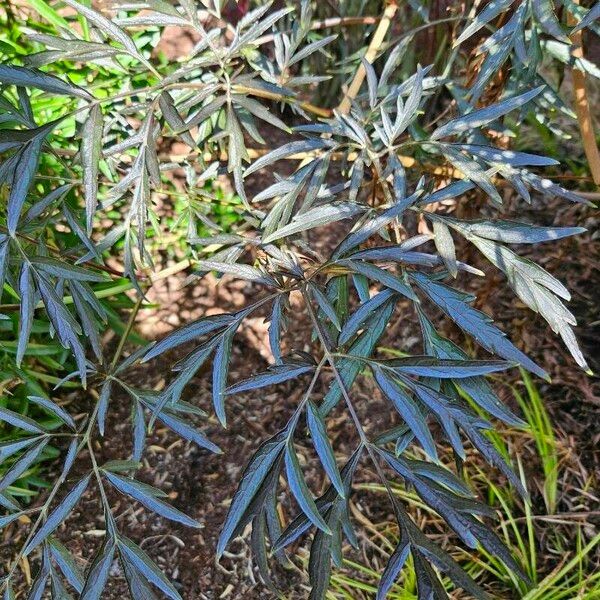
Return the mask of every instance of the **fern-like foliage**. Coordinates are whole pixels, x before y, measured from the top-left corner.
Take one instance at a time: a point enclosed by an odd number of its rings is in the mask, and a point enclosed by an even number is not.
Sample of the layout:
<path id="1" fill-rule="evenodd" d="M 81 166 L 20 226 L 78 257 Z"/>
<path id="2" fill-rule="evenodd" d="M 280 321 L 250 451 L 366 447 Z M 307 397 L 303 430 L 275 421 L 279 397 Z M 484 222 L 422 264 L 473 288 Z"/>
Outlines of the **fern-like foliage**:
<path id="1" fill-rule="evenodd" d="M 58 35 L 39 31 L 29 37 L 44 49 L 25 58 L 26 65 L 0 64 L 2 122 L 0 180 L 6 201 L 0 217 L 0 274 L 6 289 L 20 300 L 16 365 L 22 361 L 37 313 L 44 310 L 56 338 L 76 359 L 76 373 L 95 401 L 82 424 L 48 396 L 30 399 L 65 425 L 52 431 L 23 415 L 0 407 L 0 419 L 29 434 L 1 447 L 1 459 L 11 464 L 0 484 L 3 526 L 27 515 L 31 520 L 30 532 L 2 580 L 5 597 L 10 599 L 20 559 L 35 554 L 41 558 L 29 597 L 40 598 L 49 584 L 54 598 L 69 598 L 67 587 L 86 600 L 100 598 L 117 557 L 134 599 L 181 595 L 141 548 L 119 531 L 105 490 L 113 489 L 167 519 L 195 528 L 196 522 L 169 504 L 161 491 L 136 480 L 147 433 L 157 420 L 180 436 L 214 453 L 221 450 L 194 424 L 207 416 L 181 394 L 202 366 L 211 361 L 214 413 L 224 427 L 228 419 L 228 396 L 294 380 L 306 391 L 283 429 L 258 447 L 242 474 L 216 549 L 217 556 L 252 523 L 252 554 L 269 586 L 269 560 L 286 561 L 285 549 L 302 536 L 312 534 L 309 570 L 312 598 L 325 598 L 332 566 L 342 565 L 342 540 L 357 544 L 348 504 L 356 474 L 367 462 L 387 488 L 389 479 L 399 479 L 438 513 L 468 548 L 481 546 L 526 578 L 486 520 L 491 510 L 475 498 L 465 482 L 439 460 L 440 441 L 449 443 L 460 465 L 467 440 L 525 496 L 523 484 L 485 437 L 492 425 L 480 412 L 517 426 L 523 424 L 498 398 L 484 376 L 519 365 L 544 378 L 546 371 L 518 349 L 466 291 L 469 277 L 485 274 L 458 258 L 455 239 L 464 238 L 500 272 L 522 302 L 543 317 L 562 338 L 580 367 L 588 369 L 573 334 L 575 319 L 565 306 L 570 292 L 544 268 L 519 255 L 519 245 L 549 242 L 584 231 L 578 227 L 543 227 L 496 217 L 503 202 L 498 186 L 511 186 L 525 203 L 533 193 L 584 203 L 583 199 L 539 174 L 555 160 L 498 146 L 493 142 L 528 116 L 551 128 L 556 113 L 572 114 L 540 70 L 545 55 L 597 75 L 596 66 L 571 54 L 568 32 L 558 19 L 551 0 L 493 1 L 477 13 L 471 2 L 451 20 L 459 33 L 444 72 L 421 66 L 407 74 L 407 52 L 419 31 L 439 25 L 427 17 L 428 2 L 409 2 L 412 9 L 393 13 L 406 27 L 401 37 L 355 63 L 366 81 L 348 111 L 325 110 L 302 99 L 328 78 L 301 70 L 308 57 L 335 49 L 336 37 L 315 29 L 309 4 L 276 10 L 262 3 L 233 26 L 220 22 L 220 3 L 117 1 L 112 19 L 75 0 L 62 0 L 84 27 L 66 29 L 63 16 L 39 0 Z M 168 171 L 185 168 L 190 201 L 186 213 L 191 272 L 189 286 L 210 272 L 251 282 L 254 298 L 240 311 L 203 317 L 124 358 L 107 359 L 99 337 L 108 317 L 99 300 L 103 285 L 121 275 L 134 284 L 141 301 L 155 277 L 147 239 L 164 230 L 152 200 Z M 390 490 L 389 498 L 400 528 L 398 544 L 382 576 L 378 597 L 383 599 L 410 554 L 415 568 L 420 598 L 447 598 L 436 571 L 440 570 L 474 598 L 487 596 L 448 554 L 424 534 Z M 92 485 L 99 491 L 107 527 L 104 541 L 84 573 L 54 533 Z M 269 340 L 274 363 L 266 370 L 234 383 L 227 377 L 236 333 L 246 318 L 269 311 Z M 50 444 L 68 438 L 62 472 L 42 505 L 27 509 L 11 493 L 11 487 Z M 111 399 L 117 389 L 124 390 L 131 402 L 132 455 L 104 464 L 96 462 L 96 443 L 103 438 Z M 191 27 L 200 39 L 190 56 L 176 63 L 162 64 L 129 34 L 138 28 Z M 220 233 L 203 208 L 212 201 L 201 185 L 219 175 L 230 175 L 241 202 L 240 225 L 233 233 Z M 356 380 L 370 376 L 402 424 L 388 431 L 365 432 L 352 390 Z M 162 392 L 134 388 L 127 380 L 128 369 L 191 342 L 195 344 Z M 64 60 L 128 71 L 132 85 L 108 97 L 92 84 L 85 89 L 53 74 Z M 424 354 L 384 360 L 376 351 L 398 309 L 415 323 Z M 316 498 L 306 482 L 294 442 L 308 432 L 330 486 Z M 359 442 L 353 453 L 342 460 L 327 433 L 328 417 L 334 409 L 345 411 Z M 440 311 L 491 356 L 475 360 L 436 330 L 431 317 Z M 444 200 L 462 197 L 471 190 L 482 191 L 481 218 L 468 220 L 438 208 Z M 290 352 L 285 339 L 300 302 L 310 328 L 305 333 L 310 352 Z M 30 93 L 64 96 L 63 112 L 48 119 L 31 111 Z M 474 37 L 481 60 L 474 81 L 460 79 L 461 45 Z M 570 1 L 562 6 L 597 34 L 598 3 L 589 11 Z M 265 144 L 264 124 L 286 132 L 290 141 L 262 153 L 249 146 Z M 159 140 L 178 138 L 191 149 L 185 158 L 162 157 Z M 42 153 L 56 154 L 55 186 L 35 174 Z M 283 488 L 299 507 L 297 518 L 283 524 L 277 509 Z M 246 177 L 267 169 L 274 177 L 253 198 L 247 194 Z M 491 102 L 481 102 L 493 77 L 509 64 L 501 94 Z M 78 241 L 71 249 L 53 246 L 52 233 L 56 227 L 69 229 Z M 80 151 L 65 156 L 53 148 L 55 138 L 78 138 Z M 109 252 L 121 257 L 124 271 L 116 274 L 103 263 Z M 324 232 L 335 241 L 316 250 L 312 242 Z M 276 173 L 283 160 L 297 165 L 289 176 Z M 208 225 L 215 235 L 200 238 L 198 225 Z M 102 227 L 98 215 L 111 215 L 112 227 Z M 440 169 L 455 179 L 440 186 Z M 454 117 L 440 112 L 449 101 Z M 207 258 L 205 247 L 219 247 Z"/>

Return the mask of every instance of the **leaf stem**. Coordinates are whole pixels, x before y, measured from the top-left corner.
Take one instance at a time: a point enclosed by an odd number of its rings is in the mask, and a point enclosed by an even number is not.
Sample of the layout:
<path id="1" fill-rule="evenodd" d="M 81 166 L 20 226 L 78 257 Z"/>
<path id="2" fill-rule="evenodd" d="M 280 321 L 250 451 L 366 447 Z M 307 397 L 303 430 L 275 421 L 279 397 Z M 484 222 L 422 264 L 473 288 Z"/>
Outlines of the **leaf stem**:
<path id="1" fill-rule="evenodd" d="M 133 307 L 124 332 L 120 340 L 110 365 L 109 371 L 112 372 L 116 367 L 128 338 L 134 326 L 135 320 L 143 302 L 143 296 L 140 296 Z"/>
<path id="2" fill-rule="evenodd" d="M 292 437 L 295 427 L 295 425 L 303 409 L 310 397 L 324 365 L 327 361 L 327 357 L 323 356 L 316 368 L 310 383 L 306 391 L 288 423 L 288 440 Z"/>
<path id="3" fill-rule="evenodd" d="M 329 350 L 327 342 L 323 334 L 318 320 L 311 303 L 310 298 L 305 287 L 302 287 L 302 294 L 312 323 L 315 329 L 323 349 L 324 357 L 330 365 L 347 407 L 360 439 L 360 444 L 366 448 L 377 473 L 385 488 L 392 504 L 397 518 L 399 522 L 403 522 L 409 518 L 404 508 L 399 505 L 394 496 L 388 481 L 379 462 L 376 452 L 373 446 L 365 434 L 364 429 L 348 393 L 348 392 L 335 362 L 335 355 Z"/>

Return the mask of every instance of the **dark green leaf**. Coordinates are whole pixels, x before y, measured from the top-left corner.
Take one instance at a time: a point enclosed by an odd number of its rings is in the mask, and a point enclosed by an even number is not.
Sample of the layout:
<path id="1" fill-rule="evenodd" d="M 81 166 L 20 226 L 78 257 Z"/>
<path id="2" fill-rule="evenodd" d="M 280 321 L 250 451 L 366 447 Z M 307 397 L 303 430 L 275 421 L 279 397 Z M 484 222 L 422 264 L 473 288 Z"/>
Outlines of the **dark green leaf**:
<path id="1" fill-rule="evenodd" d="M 477 342 L 489 351 L 498 354 L 507 360 L 516 361 L 532 372 L 537 374 L 541 377 L 547 377 L 546 372 L 520 351 L 506 338 L 505 334 L 491 324 L 491 319 L 481 312 L 471 307 L 469 303 L 471 297 L 442 284 L 431 280 L 421 273 L 413 273 L 412 277 L 429 298 L 436 304 L 465 331 L 475 338 Z"/>
<path id="2" fill-rule="evenodd" d="M 147 508 L 166 518 L 183 524 L 187 526 L 196 528 L 199 527 L 198 522 L 192 519 L 180 511 L 160 500 L 155 495 L 161 492 L 132 479 L 126 478 L 111 472 L 105 470 L 104 475 L 114 487 L 124 494 L 133 498 L 138 501 Z"/>
<path id="3" fill-rule="evenodd" d="M 231 394 L 238 393 L 280 383 L 298 377 L 303 374 L 310 372 L 314 370 L 314 365 L 301 365 L 290 363 L 288 364 L 274 365 L 269 371 L 257 374 L 248 379 L 233 385 L 225 390 L 225 394 Z"/>
<path id="4" fill-rule="evenodd" d="M 267 244 L 279 239 L 317 227 L 326 225 L 341 220 L 353 217 L 364 210 L 363 206 L 353 203 L 337 203 L 316 207 L 297 215 L 290 223 L 263 238 L 263 243 Z"/>
<path id="5" fill-rule="evenodd" d="M 157 418 L 170 428 L 181 436 L 214 453 L 220 454 L 222 452 L 220 448 L 212 442 L 201 432 L 190 424 L 188 420 L 184 420 L 172 414 L 162 411 L 157 416 Z"/>
<path id="6" fill-rule="evenodd" d="M 324 148 L 332 145 L 327 140 L 319 139 L 308 139 L 288 143 L 272 151 L 255 161 L 245 172 L 244 177 L 248 176 L 252 172 L 259 170 L 277 161 L 299 153 L 309 152 Z"/>
<path id="7" fill-rule="evenodd" d="M 309 489 L 304 479 L 299 462 L 291 441 L 287 441 L 285 455 L 285 463 L 287 479 L 291 490 L 295 498 L 303 512 L 311 521 L 317 527 L 327 534 L 331 536 L 331 531 L 319 511 L 316 505 Z"/>
<path id="8" fill-rule="evenodd" d="M 407 559 L 410 551 L 409 541 L 403 533 L 394 551 L 391 555 L 381 577 L 376 596 L 376 600 L 385 600 L 390 590 L 399 574 Z"/>
<path id="9" fill-rule="evenodd" d="M 12 85 L 37 88 L 53 94 L 69 95 L 89 100 L 94 99 L 87 91 L 72 84 L 64 81 L 54 76 L 35 69 L 4 64 L 0 66 L 0 82 L 6 85 Z"/>
<path id="10" fill-rule="evenodd" d="M 37 424 L 33 419 L 15 412 L 0 405 L 0 421 L 8 423 L 25 431 L 33 433 L 44 433 L 44 429 Z"/>
<path id="11" fill-rule="evenodd" d="M 339 332 L 341 330 L 341 325 L 335 308 L 329 300 L 317 286 L 311 284 L 310 289 L 320 309 L 327 317 Z"/>
<path id="12" fill-rule="evenodd" d="M 409 427 L 427 454 L 436 461 L 437 458 L 437 450 L 425 417 L 422 413 L 417 403 L 391 378 L 379 367 L 373 365 L 373 371 L 375 379 L 381 390 L 392 403 L 405 422 Z"/>
<path id="13" fill-rule="evenodd" d="M 432 141 L 444 137 L 464 133 L 488 124 L 515 109 L 525 105 L 542 92 L 544 86 L 539 87 L 514 97 L 509 98 L 491 106 L 476 110 L 452 120 L 435 130 L 431 137 Z"/>
<path id="14" fill-rule="evenodd" d="M 53 276 L 67 280 L 72 279 L 76 281 L 98 282 L 102 282 L 106 281 L 105 277 L 92 271 L 51 257 L 36 256 L 31 258 L 31 263 L 38 269 Z"/>
<path id="15" fill-rule="evenodd" d="M 232 500 L 225 523 L 220 535 L 217 547 L 217 558 L 220 558 L 231 539 L 239 523 L 243 519 L 247 509 L 282 451 L 285 443 L 285 438 L 283 434 L 278 434 L 261 445 L 250 461 L 241 477 L 240 483 Z"/>
<path id="16" fill-rule="evenodd" d="M 225 397 L 226 393 L 226 383 L 232 349 L 233 339 L 236 332 L 236 328 L 231 328 L 226 331 L 216 350 L 213 364 L 212 379 L 212 387 L 213 403 L 216 415 L 223 427 L 226 427 Z"/>
<path id="17" fill-rule="evenodd" d="M 368 317 L 372 314 L 390 298 L 395 293 L 391 290 L 387 289 L 367 300 L 362 303 L 346 322 L 339 336 L 338 342 L 341 346 L 351 339 L 358 331 Z"/>
<path id="18" fill-rule="evenodd" d="M 85 491 L 92 475 L 88 475 L 77 483 L 48 517 L 23 549 L 22 552 L 26 556 L 41 543 L 60 525 L 65 521 Z"/>
<path id="19" fill-rule="evenodd" d="M 3 478 L 0 481 L 0 492 L 4 491 L 22 476 L 35 462 L 40 456 L 50 439 L 46 437 L 37 443 L 17 460 L 5 474 Z"/>
<path id="20" fill-rule="evenodd" d="M 142 576 L 153 584 L 162 591 L 165 595 L 174 600 L 180 600 L 181 596 L 157 566 L 143 550 L 129 539 L 123 536 L 119 536 L 117 543 L 120 552 L 125 560 L 129 562 L 139 571 Z"/>
<path id="21" fill-rule="evenodd" d="M 376 281 L 410 299 L 414 301 L 418 301 L 416 296 L 408 284 L 398 277 L 379 267 L 363 261 L 345 260 L 338 262 L 361 274 L 373 281 Z"/>
<path id="22" fill-rule="evenodd" d="M 81 570 L 65 546 L 62 545 L 59 541 L 52 537 L 47 540 L 50 551 L 52 557 L 71 586 L 79 593 L 82 591 L 85 579 Z"/>
<path id="23" fill-rule="evenodd" d="M 10 236 L 15 234 L 23 207 L 29 191 L 34 179 L 39 161 L 42 146 L 45 140 L 45 136 L 40 135 L 35 137 L 32 141 L 28 143 L 15 155 L 16 163 L 14 168 L 17 175 L 13 181 L 11 188 L 7 206 L 7 225 Z"/>
<path id="24" fill-rule="evenodd" d="M 336 462 L 332 446 L 327 434 L 326 426 L 323 418 L 313 403 L 309 400 L 307 404 L 307 422 L 315 448 L 320 459 L 324 469 L 332 483 L 341 497 L 346 495 L 343 482 Z"/>
<path id="25" fill-rule="evenodd" d="M 33 283 L 29 261 L 24 261 L 22 265 L 19 281 L 20 307 L 19 334 L 17 344 L 16 363 L 19 367 L 25 354 L 31 331 L 37 296 Z"/>
<path id="26" fill-rule="evenodd" d="M 100 600 L 109 577 L 110 571 L 113 561 L 115 550 L 115 542 L 108 534 L 105 540 L 95 556 L 86 575 L 85 581 L 80 598 L 82 600 Z"/>
<path id="27" fill-rule="evenodd" d="M 143 363 L 161 354 L 166 351 L 185 343 L 193 339 L 207 334 L 230 325 L 236 318 L 236 314 L 219 314 L 205 317 L 192 322 L 176 330 L 169 334 L 159 342 L 151 347 L 143 358 Z"/>
<path id="28" fill-rule="evenodd" d="M 600 3 L 596 2 L 590 9 L 585 16 L 572 31 L 573 34 L 591 25 L 600 18 Z"/>
<path id="29" fill-rule="evenodd" d="M 135 44 L 125 31 L 115 24 L 112 20 L 108 19 L 93 9 L 74 0 L 64 0 L 65 3 L 72 8 L 79 14 L 83 16 L 91 23 L 97 27 L 101 32 L 119 43 L 134 57 L 142 58 Z"/>
<path id="30" fill-rule="evenodd" d="M 552 0 L 532 0 L 532 7 L 534 16 L 545 32 L 559 40 L 564 42 L 569 43 L 569 39 L 562 29 L 554 11 Z"/>
<path id="31" fill-rule="evenodd" d="M 470 37 L 491 21 L 501 13 L 509 9 L 514 0 L 493 0 L 488 3 L 483 8 L 468 25 L 454 43 L 456 47 Z"/>
<path id="32" fill-rule="evenodd" d="M 74 430 L 76 428 L 75 424 L 71 416 L 60 406 L 51 400 L 47 398 L 39 396 L 28 396 L 28 400 L 42 407 L 56 416 Z"/>
<path id="33" fill-rule="evenodd" d="M 512 367 L 514 363 L 496 360 L 453 360 L 433 358 L 429 356 L 412 356 L 410 357 L 392 359 L 378 362 L 383 366 L 396 372 L 423 377 L 460 379 L 483 375 L 505 370 Z"/>
<path id="34" fill-rule="evenodd" d="M 81 161 L 83 169 L 83 181 L 86 210 L 87 231 L 89 236 L 92 230 L 93 219 L 98 203 L 98 189 L 99 163 L 102 157 L 103 133 L 103 118 L 101 109 L 99 104 L 94 104 L 90 109 L 89 113 L 83 125 L 81 136 L 82 138 L 80 152 Z"/>

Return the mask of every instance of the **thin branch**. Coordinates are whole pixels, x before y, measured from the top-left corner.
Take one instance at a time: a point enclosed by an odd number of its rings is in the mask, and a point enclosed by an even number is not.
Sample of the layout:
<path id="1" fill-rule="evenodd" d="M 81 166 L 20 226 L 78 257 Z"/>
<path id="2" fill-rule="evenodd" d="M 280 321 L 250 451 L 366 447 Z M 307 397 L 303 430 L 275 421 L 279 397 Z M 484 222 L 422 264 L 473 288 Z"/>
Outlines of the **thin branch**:
<path id="1" fill-rule="evenodd" d="M 381 466 L 377 455 L 367 437 L 359 417 L 356 411 L 336 364 L 334 355 L 330 351 L 313 308 L 306 288 L 304 286 L 301 291 L 308 311 L 311 322 L 314 327 L 323 350 L 325 359 L 329 362 L 355 427 L 360 439 L 361 446 L 365 447 L 379 477 L 387 492 L 399 522 L 408 517 L 403 507 L 398 504 L 395 499 L 393 493 Z"/>
<path id="2" fill-rule="evenodd" d="M 600 187 L 600 152 L 596 143 L 594 128 L 588 97 L 586 86 L 586 73 L 577 67 L 575 62 L 575 66 L 571 70 L 573 82 L 575 109 L 581 134 L 584 149 L 592 176 L 596 185 Z M 575 59 L 579 58 L 583 58 L 583 38 L 582 31 L 578 31 L 571 36 L 572 43 L 571 54 Z M 568 22 L 571 26 L 576 24 L 576 18 L 570 13 L 568 13 Z M 573 0 L 578 5 L 579 0 Z"/>
<path id="3" fill-rule="evenodd" d="M 292 96 L 285 96 L 281 94 L 235 84 L 232 87 L 232 92 L 246 94 L 271 100 L 284 102 L 288 101 L 306 111 L 325 118 L 330 117 L 332 113 L 331 109 L 319 107 L 307 102 L 297 100 Z"/>
<path id="4" fill-rule="evenodd" d="M 335 27 L 341 27 L 363 25 L 372 25 L 378 23 L 381 19 L 381 17 L 371 16 L 358 16 L 354 17 L 337 17 L 325 19 L 321 21 L 314 21 L 309 28 L 312 30 L 318 30 Z M 263 45 L 273 41 L 275 36 L 272 34 L 268 34 L 257 39 L 254 43 L 257 45 Z M 292 33 L 292 30 L 288 30 L 284 33 Z"/>
<path id="5" fill-rule="evenodd" d="M 394 1 L 389 3 L 385 10 L 364 57 L 367 62 L 372 63 L 375 59 L 382 45 L 391 23 L 398 9 L 396 2 Z M 352 101 L 356 98 L 364 79 L 366 75 L 366 71 L 364 67 L 361 63 L 343 99 L 338 107 L 338 111 L 343 114 L 347 114 L 350 110 Z"/>
<path id="6" fill-rule="evenodd" d="M 128 338 L 133 328 L 137 316 L 143 301 L 143 296 L 140 296 L 132 309 L 124 332 L 120 339 L 109 369 L 112 373 L 116 367 Z"/>

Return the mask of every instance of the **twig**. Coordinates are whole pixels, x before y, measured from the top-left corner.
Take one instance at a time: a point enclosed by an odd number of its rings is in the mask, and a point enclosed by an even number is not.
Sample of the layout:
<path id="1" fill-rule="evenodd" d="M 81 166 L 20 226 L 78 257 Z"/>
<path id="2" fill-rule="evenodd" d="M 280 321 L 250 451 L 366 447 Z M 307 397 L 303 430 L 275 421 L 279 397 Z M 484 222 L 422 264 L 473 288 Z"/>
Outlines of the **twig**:
<path id="1" fill-rule="evenodd" d="M 380 21 L 382 17 L 366 16 L 354 17 L 335 17 L 313 22 L 310 28 L 312 30 L 318 30 L 335 27 L 340 27 L 362 25 L 372 25 Z M 274 40 L 274 34 L 268 34 L 257 39 L 254 43 L 257 45 L 263 45 Z M 292 30 L 287 30 L 286 33 L 291 33 Z"/>
<path id="2" fill-rule="evenodd" d="M 128 338 L 133 328 L 137 316 L 143 301 L 143 296 L 140 296 L 132 309 L 124 332 L 120 339 L 116 350 L 110 365 L 110 371 L 113 372 L 117 365 Z"/>
<path id="3" fill-rule="evenodd" d="M 365 55 L 365 60 L 370 63 L 375 60 L 395 14 L 398 9 L 398 5 L 394 2 L 390 2 L 387 6 L 379 23 Z M 343 99 L 338 106 L 338 111 L 344 114 L 349 113 L 352 102 L 358 93 L 366 74 L 365 67 L 361 63 Z"/>
<path id="4" fill-rule="evenodd" d="M 575 62 L 575 66 L 572 69 L 575 109 L 581 134 L 584 149 L 592 176 L 596 185 L 600 187 L 600 152 L 596 143 L 593 123 L 586 88 L 586 76 L 585 72 L 577 67 Z M 583 58 L 583 42 L 582 31 L 578 31 L 571 36 L 572 43 L 571 54 L 575 59 L 579 58 Z M 576 18 L 570 13 L 568 13 L 567 22 L 571 25 L 576 25 Z M 574 0 L 575 4 L 579 4 L 579 0 Z"/>
<path id="5" fill-rule="evenodd" d="M 397 11 L 398 7 L 396 2 L 390 2 L 386 8 L 364 57 L 367 62 L 372 63 L 375 59 L 382 45 L 393 18 Z M 366 71 L 364 67 L 361 63 L 350 86 L 338 107 L 338 111 L 343 114 L 348 114 L 352 102 L 358 93 L 366 75 Z"/>
<path id="6" fill-rule="evenodd" d="M 297 106 L 308 112 L 315 114 L 322 117 L 330 117 L 332 113 L 331 109 L 319 107 L 307 102 L 297 100 L 291 96 L 285 96 L 281 94 L 235 84 L 232 87 L 232 92 L 251 95 L 276 101 L 290 101 Z"/>
<path id="7" fill-rule="evenodd" d="M 420 162 L 419 167 L 432 174 L 441 177 L 457 179 L 462 179 L 465 177 L 462 172 L 451 167 L 428 165 Z M 199 157 L 201 153 L 193 151 L 193 152 L 182 154 L 159 153 L 159 158 L 171 162 L 181 162 L 185 160 L 192 160 Z M 329 154 L 331 160 L 336 161 L 346 160 L 351 162 L 357 158 L 359 153 L 354 151 L 349 153 L 341 152 L 333 152 Z M 272 149 L 248 148 L 247 151 L 248 156 L 251 160 L 255 160 L 267 154 Z M 209 162 L 217 158 L 222 162 L 226 162 L 228 155 L 226 151 L 223 151 L 217 156 L 209 152 L 202 153 L 202 157 L 205 162 Z M 417 164 L 417 160 L 413 157 L 402 155 L 396 155 L 398 159 L 405 168 L 412 168 Z M 296 154 L 285 156 L 281 160 L 302 160 L 308 157 L 310 153 L 296 153 Z"/>

